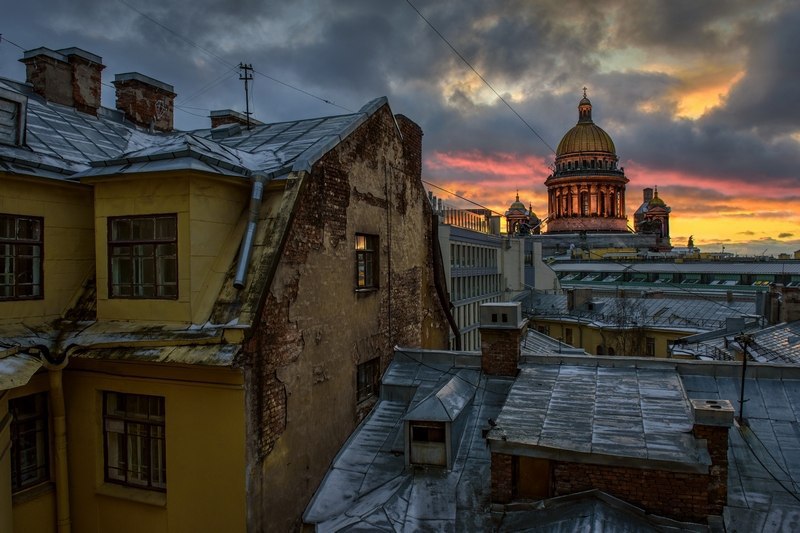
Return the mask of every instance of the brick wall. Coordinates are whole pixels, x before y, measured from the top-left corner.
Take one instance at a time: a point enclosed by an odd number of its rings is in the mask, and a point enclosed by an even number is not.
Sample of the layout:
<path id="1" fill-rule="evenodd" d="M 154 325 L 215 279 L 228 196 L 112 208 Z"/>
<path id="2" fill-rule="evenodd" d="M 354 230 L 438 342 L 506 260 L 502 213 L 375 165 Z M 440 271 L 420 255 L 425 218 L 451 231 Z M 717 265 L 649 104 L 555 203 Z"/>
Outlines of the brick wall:
<path id="1" fill-rule="evenodd" d="M 693 433 L 696 438 L 706 440 L 708 449 L 712 462 L 710 469 L 708 488 L 708 499 L 710 507 L 710 514 L 720 515 L 727 502 L 728 458 L 728 427 L 694 424 Z"/>
<path id="2" fill-rule="evenodd" d="M 648 512 L 682 521 L 705 522 L 709 514 L 721 514 L 721 510 L 711 504 L 708 493 L 709 475 L 701 474 L 672 472 L 660 470 L 629 468 L 565 462 L 555 462 L 554 467 L 554 497 L 594 489 L 598 489 L 630 503 L 641 507 Z"/>
<path id="3" fill-rule="evenodd" d="M 174 101 L 176 94 L 137 80 L 113 81 L 116 89 L 116 108 L 124 112 L 126 119 L 141 127 L 148 128 L 152 125 L 155 130 L 168 132 L 173 130 Z"/>
<path id="4" fill-rule="evenodd" d="M 516 376 L 518 369 L 518 364 L 520 356 L 520 350 L 521 330 L 515 329 L 500 329 L 480 328 L 482 358 L 481 363 L 483 372 L 491 375 Z"/>
<path id="5" fill-rule="evenodd" d="M 513 456 L 504 454 L 491 453 L 491 499 L 493 503 L 510 503 L 513 497 Z"/>

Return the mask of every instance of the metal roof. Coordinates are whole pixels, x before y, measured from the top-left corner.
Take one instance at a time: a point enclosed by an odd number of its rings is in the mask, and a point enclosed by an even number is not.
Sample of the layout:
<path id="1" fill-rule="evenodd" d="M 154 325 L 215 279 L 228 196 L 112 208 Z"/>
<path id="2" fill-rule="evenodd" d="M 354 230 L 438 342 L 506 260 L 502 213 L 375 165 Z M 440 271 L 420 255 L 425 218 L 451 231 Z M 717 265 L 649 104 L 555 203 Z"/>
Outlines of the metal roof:
<path id="1" fill-rule="evenodd" d="M 742 347 L 736 338 L 740 333 L 746 333 L 750 335 L 751 341 L 748 345 L 747 351 L 750 357 L 756 361 L 769 363 L 774 362 L 800 365 L 800 320 L 789 323 L 782 323 L 766 327 L 761 327 L 757 324 L 749 324 L 745 327 L 733 330 L 722 330 L 715 332 L 710 332 L 701 336 L 687 338 L 686 343 L 679 348 L 681 352 L 701 357 L 705 357 L 713 359 L 730 360 L 737 359 L 739 355 L 743 353 Z"/>
<path id="2" fill-rule="evenodd" d="M 0 357 L 0 391 L 11 389 L 25 385 L 35 373 L 42 365 L 41 360 L 37 358 L 24 354 L 15 354 L 4 357 Z"/>
<path id="3" fill-rule="evenodd" d="M 628 307 L 626 316 L 637 321 L 637 325 L 694 331 L 706 331 L 724 327 L 728 318 L 750 315 L 755 312 L 755 302 L 729 302 L 706 299 L 594 297 L 591 301 L 595 310 L 584 309 L 569 311 L 567 305 L 567 296 L 563 294 L 547 294 L 535 293 L 530 310 L 534 319 L 538 317 L 547 319 L 562 318 L 611 326 L 620 326 L 621 315 L 616 311 L 622 307 Z M 637 306 L 635 310 L 629 309 L 633 305 Z"/>
<path id="4" fill-rule="evenodd" d="M 691 433 L 693 417 L 676 370 L 627 367 L 614 368 L 597 365 L 552 365 L 532 364 L 522 367 L 488 438 L 493 450 L 527 450 L 519 453 L 579 462 L 590 462 L 601 460 L 606 464 L 633 465 L 639 463 L 650 466 L 659 463 L 678 469 L 705 471 L 710 461 L 704 449 L 699 448 Z"/>
<path id="5" fill-rule="evenodd" d="M 440 388 L 426 397 L 406 413 L 403 419 L 414 421 L 432 421 L 451 422 L 457 419 L 464 409 L 473 398 L 478 384 L 479 372 L 475 370 L 461 369 L 451 379 Z"/>
<path id="6" fill-rule="evenodd" d="M 218 173 L 244 175 L 257 171 L 279 175 L 293 171 L 308 170 L 321 157 L 345 138 L 387 101 L 385 97 L 375 98 L 356 113 L 273 124 L 257 125 L 250 130 L 243 129 L 223 139 L 215 139 L 211 128 L 189 132 L 151 133 L 123 121 L 122 113 L 101 107 L 97 116 L 81 113 L 71 107 L 46 101 L 34 93 L 29 85 L 0 78 L 0 87 L 27 97 L 26 141 L 24 146 L 0 145 L 0 170 L 53 178 L 100 176 L 189 168 Z"/>
<path id="7" fill-rule="evenodd" d="M 615 273 L 619 272 L 642 273 L 664 273 L 737 274 L 741 275 L 752 274 L 796 275 L 800 274 L 800 261 L 794 260 L 775 260 L 773 261 L 751 262 L 736 262 L 720 261 L 675 263 L 655 262 L 639 262 L 633 263 L 611 262 L 554 262 L 549 266 L 558 273 L 571 272 L 600 272 Z"/>
<path id="8" fill-rule="evenodd" d="M 498 429 L 519 420 L 527 429 L 513 429 L 531 439 L 532 428 L 539 427 L 539 438 L 550 438 L 555 447 L 596 449 L 597 454 L 615 454 L 634 462 L 644 455 L 657 461 L 692 462 L 699 459 L 691 445 L 684 447 L 680 434 L 690 430 L 693 418 L 688 410 L 688 399 L 726 399 L 739 406 L 739 366 L 733 363 L 569 356 L 531 358 L 520 377 L 527 383 L 519 387 L 509 378 L 480 377 L 456 461 L 450 471 L 437 468 L 405 468 L 401 420 L 409 405 L 398 388 L 419 399 L 453 378 L 463 362 L 475 363 L 473 354 L 400 350 L 384 376 L 381 400 L 341 449 L 304 514 L 304 522 L 321 531 L 483 531 L 598 531 L 705 530 L 703 525 L 679 523 L 656 517 L 598 491 L 507 506 L 502 515 L 491 515 L 490 453 L 482 434 L 488 418 L 496 418 Z M 746 415 L 750 429 L 731 428 L 729 435 L 728 502 L 723 512 L 725 530 L 775 532 L 791 530 L 800 518 L 800 368 L 755 364 L 748 367 Z M 580 403 L 593 396 L 599 410 L 593 415 Z M 384 396 L 384 389 L 394 391 L 392 400 Z M 544 422 L 557 412 L 564 416 Z"/>

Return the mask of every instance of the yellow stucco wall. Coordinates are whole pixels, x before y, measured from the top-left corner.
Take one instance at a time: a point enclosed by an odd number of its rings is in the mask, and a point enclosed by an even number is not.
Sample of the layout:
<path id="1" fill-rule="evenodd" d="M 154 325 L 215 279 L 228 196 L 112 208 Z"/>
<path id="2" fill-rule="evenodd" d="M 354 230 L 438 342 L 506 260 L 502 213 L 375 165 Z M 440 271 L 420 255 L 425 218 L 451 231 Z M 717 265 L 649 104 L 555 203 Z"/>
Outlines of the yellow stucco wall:
<path id="1" fill-rule="evenodd" d="M 75 297 L 78 290 L 91 273 L 94 263 L 94 246 L 92 193 L 89 187 L 77 184 L 38 178 L 8 175 L 2 175 L 2 193 L 0 197 L 0 213 L 44 217 L 43 253 L 44 261 L 44 299 L 8 301 L 0 301 L 0 323 L 37 322 L 59 318 Z"/>
<path id="2" fill-rule="evenodd" d="M 210 314 L 214 298 L 218 293 L 226 272 L 234 258 L 242 235 L 249 197 L 249 184 L 247 180 L 214 179 L 192 174 L 154 174 L 92 181 L 95 191 L 96 258 L 98 320 L 132 320 L 150 322 L 205 322 Z M 178 299 L 146 299 L 108 298 L 107 224 L 108 217 L 177 213 L 178 222 Z"/>
<path id="3" fill-rule="evenodd" d="M 229 369 L 173 369 L 170 379 L 158 379 L 161 370 L 152 365 L 82 361 L 73 365 L 65 374 L 70 471 L 72 530 L 84 532 L 188 532 L 245 531 L 245 458 L 244 397 L 240 372 Z M 165 397 L 167 490 L 164 494 L 105 483 L 103 470 L 102 391 L 112 391 Z"/>
<path id="4" fill-rule="evenodd" d="M 531 328 L 537 331 L 540 325 L 545 327 L 549 336 L 567 343 L 569 336 L 567 330 L 571 329 L 572 340 L 571 345 L 578 348 L 582 348 L 591 354 L 597 355 L 597 346 L 610 346 L 614 348 L 617 355 L 629 355 L 646 356 L 645 339 L 649 337 L 653 338 L 655 343 L 655 357 L 668 357 L 668 342 L 684 337 L 690 334 L 684 331 L 657 329 L 644 327 L 639 334 L 641 338 L 641 349 L 635 354 L 621 354 L 618 349 L 618 333 L 606 328 L 602 330 L 595 324 L 561 321 L 557 319 L 549 319 L 537 317 L 531 320 Z"/>

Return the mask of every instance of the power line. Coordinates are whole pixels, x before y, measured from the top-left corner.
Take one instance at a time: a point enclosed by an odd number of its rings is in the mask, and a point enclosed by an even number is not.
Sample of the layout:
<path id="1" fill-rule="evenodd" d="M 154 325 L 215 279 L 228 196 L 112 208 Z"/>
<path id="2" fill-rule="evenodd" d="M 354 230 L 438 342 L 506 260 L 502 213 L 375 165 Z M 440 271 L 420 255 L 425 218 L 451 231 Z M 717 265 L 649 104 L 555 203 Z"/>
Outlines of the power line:
<path id="1" fill-rule="evenodd" d="M 9 43 L 16 47 L 24 52 L 25 51 L 26 51 L 23 47 L 10 40 L 6 38 L 4 38 L 2 33 L 0 33 L 0 44 L 4 41 Z"/>
<path id="2" fill-rule="evenodd" d="M 144 18 L 168 32 L 179 39 L 204 52 L 224 65 L 230 68 L 236 69 L 239 65 L 234 65 L 212 51 L 187 38 L 150 16 L 133 6 L 125 0 L 118 0 L 118 1 Z M 353 111 L 336 103 L 293 85 L 261 72 L 254 70 L 254 72 L 274 82 L 316 99 L 322 102 L 342 109 L 351 113 Z"/>
<path id="3" fill-rule="evenodd" d="M 456 193 L 448 190 L 425 180 L 420 180 L 424 183 L 430 186 L 461 199 L 479 207 L 488 211 L 495 214 L 502 216 L 502 214 L 494 210 L 467 198 Z"/>
<path id="4" fill-rule="evenodd" d="M 508 102 L 473 66 L 444 36 L 417 8 L 410 0 L 405 0 L 409 5 L 419 16 L 440 38 L 467 67 L 493 92 L 502 103 L 506 105 L 509 109 L 551 152 L 556 153 L 554 148 L 511 106 Z"/>

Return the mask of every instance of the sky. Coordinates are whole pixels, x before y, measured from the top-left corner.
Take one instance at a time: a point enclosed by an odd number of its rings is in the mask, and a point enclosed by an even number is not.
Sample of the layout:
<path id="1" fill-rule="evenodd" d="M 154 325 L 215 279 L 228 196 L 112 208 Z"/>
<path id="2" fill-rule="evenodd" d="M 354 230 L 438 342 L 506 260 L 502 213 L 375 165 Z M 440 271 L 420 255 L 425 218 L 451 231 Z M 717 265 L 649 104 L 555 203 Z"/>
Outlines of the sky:
<path id="1" fill-rule="evenodd" d="M 175 86 L 175 126 L 181 130 L 208 127 L 210 109 L 245 110 L 244 90 L 237 64 L 252 63 L 251 108 L 257 120 L 272 122 L 355 112 L 374 97 L 387 96 L 393 112 L 406 115 L 424 128 L 423 180 L 503 213 L 517 195 L 541 217 L 547 215 L 546 180 L 554 159 L 553 148 L 578 119 L 577 105 L 585 86 L 593 105 L 593 120 L 611 135 L 627 177 L 627 210 L 630 225 L 644 187 L 656 187 L 671 209 L 672 245 L 684 247 L 690 234 L 702 251 L 773 255 L 800 250 L 800 74 L 800 2 L 793 0 L 595 0 L 519 0 L 515 1 L 453 0 L 32 0 L 5 5 L 0 23 L 0 76 L 23 80 L 22 49 L 78 47 L 103 57 L 103 104 L 114 107 L 113 74 L 136 71 Z M 459 199 L 428 184 L 435 194 L 454 206 L 463 205 Z M 459 55 L 491 85 L 485 84 Z"/>

